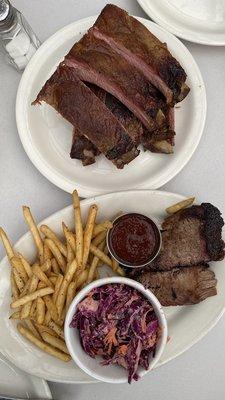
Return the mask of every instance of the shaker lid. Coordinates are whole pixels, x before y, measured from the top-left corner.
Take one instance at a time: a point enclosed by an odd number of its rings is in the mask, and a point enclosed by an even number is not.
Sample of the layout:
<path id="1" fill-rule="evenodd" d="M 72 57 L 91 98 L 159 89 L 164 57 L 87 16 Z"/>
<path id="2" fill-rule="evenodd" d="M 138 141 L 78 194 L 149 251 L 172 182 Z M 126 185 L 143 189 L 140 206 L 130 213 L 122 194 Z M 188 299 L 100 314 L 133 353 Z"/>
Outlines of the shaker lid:
<path id="1" fill-rule="evenodd" d="M 8 0 L 0 0 L 0 30 L 4 25 L 4 27 L 10 23 L 12 18 L 13 12 L 13 8 Z"/>

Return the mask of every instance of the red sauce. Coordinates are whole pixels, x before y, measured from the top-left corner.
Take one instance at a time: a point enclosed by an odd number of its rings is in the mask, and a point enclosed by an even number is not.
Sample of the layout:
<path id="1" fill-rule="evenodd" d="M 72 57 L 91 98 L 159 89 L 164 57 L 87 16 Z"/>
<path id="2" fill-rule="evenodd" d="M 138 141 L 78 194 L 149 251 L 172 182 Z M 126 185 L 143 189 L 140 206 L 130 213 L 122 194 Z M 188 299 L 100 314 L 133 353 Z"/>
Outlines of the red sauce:
<path id="1" fill-rule="evenodd" d="M 158 229 L 155 223 L 149 218 L 143 215 L 134 213 L 130 213 L 122 216 L 117 219 L 109 233 L 109 241 L 108 243 L 112 252 L 119 262 L 132 266 L 139 266 L 148 263 L 157 254 L 160 244 L 160 237 Z"/>

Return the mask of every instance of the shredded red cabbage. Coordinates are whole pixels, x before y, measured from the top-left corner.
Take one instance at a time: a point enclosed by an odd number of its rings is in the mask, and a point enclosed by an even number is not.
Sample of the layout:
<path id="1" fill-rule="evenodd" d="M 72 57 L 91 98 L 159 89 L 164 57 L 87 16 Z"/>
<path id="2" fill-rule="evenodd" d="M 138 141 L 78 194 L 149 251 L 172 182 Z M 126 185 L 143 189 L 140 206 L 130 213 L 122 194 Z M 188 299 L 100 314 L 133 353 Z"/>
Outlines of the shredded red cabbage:
<path id="1" fill-rule="evenodd" d="M 88 293 L 84 300 L 79 303 L 75 314 L 71 322 L 70 327 L 79 329 L 81 343 L 84 350 L 90 357 L 95 358 L 96 355 L 103 357 L 102 365 L 118 364 L 128 370 L 128 383 L 134 380 L 138 380 L 138 365 L 147 370 L 149 366 L 149 357 L 154 355 L 159 334 L 159 327 L 158 320 L 152 306 L 142 294 L 135 289 L 124 284 L 108 284 L 94 289 Z"/>

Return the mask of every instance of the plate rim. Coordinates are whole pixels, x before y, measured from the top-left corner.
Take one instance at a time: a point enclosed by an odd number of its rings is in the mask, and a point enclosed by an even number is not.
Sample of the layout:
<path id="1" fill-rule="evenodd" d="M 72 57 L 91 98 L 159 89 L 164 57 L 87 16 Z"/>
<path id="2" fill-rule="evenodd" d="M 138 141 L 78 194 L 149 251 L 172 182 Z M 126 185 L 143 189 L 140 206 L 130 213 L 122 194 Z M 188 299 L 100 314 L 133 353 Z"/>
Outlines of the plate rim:
<path id="1" fill-rule="evenodd" d="M 81 208 L 82 204 L 91 203 L 99 198 L 103 198 L 121 194 L 123 195 L 129 193 L 133 196 L 141 192 L 144 193 L 143 194 L 147 192 L 153 194 L 157 193 L 160 196 L 176 196 L 178 200 L 182 200 L 187 197 L 178 193 L 160 190 L 141 189 L 143 190 L 131 190 L 119 191 L 111 193 L 108 193 L 81 200 Z M 202 333 L 187 346 L 186 346 L 173 357 L 172 356 L 163 362 L 160 362 L 158 366 L 158 363 L 155 368 L 159 368 L 163 365 L 168 363 L 182 354 L 191 348 L 196 344 L 214 328 L 221 318 L 225 312 L 225 303 L 222 309 L 213 322 L 208 325 Z M 69 380 L 53 378 L 48 378 L 48 382 L 55 382 L 67 384 L 67 383 L 74 384 L 84 384 L 101 383 L 96 380 L 90 380 L 90 376 L 87 380 L 82 379 L 78 381 L 72 380 L 74 379 Z M 42 221 L 38 222 L 38 227 L 42 224 L 48 223 L 48 220 L 56 217 L 60 213 L 72 209 L 72 205 L 68 205 L 50 215 Z M 13 361 L 17 361 L 7 357 L 9 356 L 3 353 L 4 357 L 8 360 L 14 365 L 18 368 L 27 373 L 26 369 L 22 368 Z M 25 237 L 30 235 L 30 231 L 28 231 L 21 236 L 14 246 L 19 246 L 20 241 L 23 241 Z M 34 377 L 35 376 L 45 380 L 41 373 L 35 373 Z M 0 262 L 0 267 L 3 262 L 8 262 L 6 255 Z"/>
<path id="2" fill-rule="evenodd" d="M 47 166 L 45 159 L 40 155 L 30 138 L 29 131 L 26 126 L 26 120 L 23 116 L 23 106 L 24 92 L 26 89 L 30 76 L 34 70 L 36 61 L 39 60 L 40 56 L 51 43 L 55 41 L 55 38 L 59 36 L 63 37 L 63 33 L 73 27 L 87 23 L 92 23 L 98 16 L 92 16 L 90 17 L 84 18 L 67 25 L 56 32 L 51 36 L 41 45 L 28 64 L 21 78 L 18 89 L 16 99 L 16 105 L 15 109 L 16 113 L 16 121 L 18 133 L 22 144 L 25 151 L 30 160 L 42 175 L 52 183 L 64 191 L 71 193 L 72 189 L 72 185 L 71 181 L 67 181 L 54 169 L 48 164 Z M 167 183 L 172 179 L 187 165 L 197 148 L 201 139 L 204 130 L 207 112 L 207 105 L 205 85 L 199 68 L 193 56 L 183 43 L 175 36 L 157 24 L 145 18 L 135 17 L 139 20 L 155 27 L 171 38 L 175 43 L 179 43 L 179 47 L 184 51 L 184 55 L 187 54 L 191 56 L 193 66 L 195 67 L 195 73 L 201 86 L 201 120 L 199 120 L 199 127 L 195 137 L 195 141 L 189 145 L 189 151 L 184 154 L 183 161 L 178 165 L 173 166 L 170 172 L 157 180 L 157 183 L 153 184 L 146 180 L 139 185 L 134 185 L 132 189 L 156 189 Z M 86 198 L 92 196 L 94 192 L 97 195 L 108 193 L 110 191 L 92 187 L 89 189 L 88 185 L 82 185 L 82 181 L 75 185 L 79 190 L 81 196 Z M 132 188 L 127 189 L 131 190 Z"/>
<path id="3" fill-rule="evenodd" d="M 147 4 L 147 0 L 137 0 L 137 1 L 140 6 L 149 17 L 150 18 L 151 18 L 158 24 L 166 30 L 167 30 L 174 35 L 182 39 L 189 41 L 189 42 L 198 44 L 218 47 L 222 47 L 225 46 L 225 33 L 224 35 L 224 39 L 220 41 L 213 39 L 210 40 L 206 38 L 207 39 L 202 39 L 196 38 L 196 31 L 186 30 L 184 30 L 184 33 L 181 31 L 174 25 L 166 21 L 164 17 L 164 14 L 155 12 L 155 9 L 152 8 L 152 0 L 148 0 L 150 4 Z"/>

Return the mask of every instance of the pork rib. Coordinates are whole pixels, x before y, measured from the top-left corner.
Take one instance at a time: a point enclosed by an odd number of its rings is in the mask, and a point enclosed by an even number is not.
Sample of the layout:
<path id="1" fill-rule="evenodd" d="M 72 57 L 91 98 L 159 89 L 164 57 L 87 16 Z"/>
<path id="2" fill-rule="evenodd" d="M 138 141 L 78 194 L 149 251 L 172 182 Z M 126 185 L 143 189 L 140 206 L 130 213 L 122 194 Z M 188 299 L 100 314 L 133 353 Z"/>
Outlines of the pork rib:
<path id="1" fill-rule="evenodd" d="M 35 100 L 34 104 L 44 101 L 53 107 L 66 119 L 91 141 L 98 149 L 101 152 L 119 168 L 122 168 L 139 154 L 139 152 L 134 143 L 122 125 L 109 110 L 105 105 L 77 76 L 75 70 L 64 66 L 59 66 L 56 71 L 46 83 Z"/>
<path id="2" fill-rule="evenodd" d="M 146 127 L 150 132 L 161 129 L 167 123 L 162 109 L 165 103 L 159 92 L 144 76 L 141 72 L 119 55 L 105 42 L 96 38 L 91 34 L 86 34 L 79 42 L 74 45 L 64 60 L 64 64 L 74 69 L 81 80 L 95 84 L 110 93 L 128 108 Z"/>
<path id="3" fill-rule="evenodd" d="M 163 306 L 178 306 L 196 304 L 204 300 L 209 297 L 217 294 L 216 286 L 217 282 L 214 272 L 208 269 L 206 266 L 199 265 L 186 268 L 176 268 L 169 271 L 159 272 L 150 271 L 143 273 L 137 277 L 137 280 L 153 292 Z"/>
<path id="4" fill-rule="evenodd" d="M 203 203 L 200 205 L 195 205 L 181 211 L 165 219 L 162 225 L 162 249 L 159 255 L 149 266 L 151 270 L 170 270 L 177 267 L 182 267 L 196 265 L 212 261 L 216 261 L 224 258 L 224 243 L 222 239 L 222 228 L 224 224 L 220 211 L 210 203 Z"/>
<path id="5" fill-rule="evenodd" d="M 167 100 L 168 104 L 172 105 L 186 97 L 189 91 L 188 87 L 185 83 L 186 77 L 186 73 L 179 63 L 171 54 L 167 48 L 166 44 L 157 39 L 141 22 L 131 16 L 124 10 L 112 4 L 107 4 L 100 14 L 94 25 L 90 30 L 95 37 L 104 41 L 115 51 L 132 65 L 140 70 L 154 86 L 158 88 L 164 95 Z"/>

